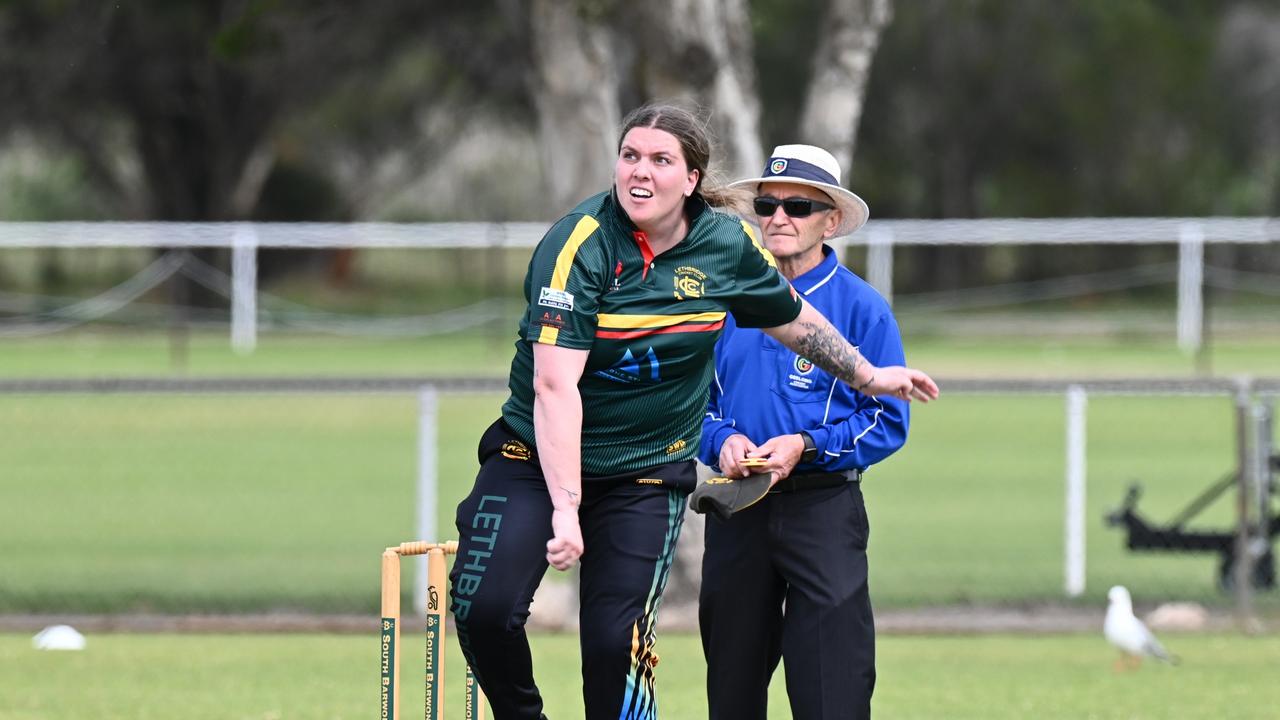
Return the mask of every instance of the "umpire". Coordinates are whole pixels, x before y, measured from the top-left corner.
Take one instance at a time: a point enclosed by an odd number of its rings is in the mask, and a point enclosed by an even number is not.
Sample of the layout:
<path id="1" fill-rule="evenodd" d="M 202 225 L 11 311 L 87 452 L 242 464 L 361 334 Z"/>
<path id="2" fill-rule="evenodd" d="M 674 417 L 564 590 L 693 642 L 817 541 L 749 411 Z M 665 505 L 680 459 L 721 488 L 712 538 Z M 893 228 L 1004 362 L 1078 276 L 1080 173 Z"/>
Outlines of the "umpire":
<path id="1" fill-rule="evenodd" d="M 893 397 L 870 397 L 841 382 L 759 330 L 737 327 L 730 315 L 716 349 L 715 375 L 702 434 L 700 459 L 731 478 L 746 475 L 743 459 L 764 458 L 777 479 L 766 498 L 723 521 L 708 514 L 700 600 L 700 630 L 707 663 L 709 713 L 712 720 L 762 720 L 766 717 L 768 684 L 780 658 L 785 658 L 786 687 L 795 720 L 868 719 L 875 680 L 874 629 L 867 575 L 868 521 L 860 484 L 864 470 L 898 450 L 907 439 L 909 404 Z M 775 147 L 763 176 L 732 183 L 756 192 L 754 206 L 765 244 L 796 291 L 820 311 L 871 362 L 879 366 L 904 364 L 904 353 L 897 323 L 887 302 L 869 284 L 840 264 L 827 239 L 851 233 L 867 221 L 868 207 L 859 197 L 841 186 L 839 162 L 826 150 L 805 144 Z"/>

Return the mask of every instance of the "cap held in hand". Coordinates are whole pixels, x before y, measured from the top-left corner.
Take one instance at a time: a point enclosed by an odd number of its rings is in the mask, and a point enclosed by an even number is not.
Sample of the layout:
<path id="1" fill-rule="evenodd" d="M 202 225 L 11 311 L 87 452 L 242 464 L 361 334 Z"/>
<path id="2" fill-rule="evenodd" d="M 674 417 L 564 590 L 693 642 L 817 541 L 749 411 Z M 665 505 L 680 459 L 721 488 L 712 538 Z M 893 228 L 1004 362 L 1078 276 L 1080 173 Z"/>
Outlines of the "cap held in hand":
<path id="1" fill-rule="evenodd" d="M 695 489 L 689 499 L 690 507 L 694 512 L 703 513 L 712 512 L 722 520 L 727 520 L 732 514 L 752 505 L 765 496 L 772 485 L 774 477 L 773 473 L 755 473 L 739 479 L 720 477 L 710 478 Z"/>

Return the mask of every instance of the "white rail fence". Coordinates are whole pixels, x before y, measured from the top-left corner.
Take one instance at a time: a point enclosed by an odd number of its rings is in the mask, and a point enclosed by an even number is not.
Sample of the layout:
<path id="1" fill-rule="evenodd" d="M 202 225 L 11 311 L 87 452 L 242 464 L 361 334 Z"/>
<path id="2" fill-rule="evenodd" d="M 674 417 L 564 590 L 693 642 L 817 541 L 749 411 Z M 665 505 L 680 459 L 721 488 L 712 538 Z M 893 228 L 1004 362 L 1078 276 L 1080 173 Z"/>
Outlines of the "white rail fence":
<path id="1" fill-rule="evenodd" d="M 255 248 L 506 248 L 533 247 L 547 229 L 546 223 L 256 223 L 72 222 L 38 223 L 0 223 L 0 248 L 95 248 L 107 247 L 230 248 L 232 252 L 231 307 L 231 342 L 238 352 L 251 352 L 256 344 L 259 317 Z M 959 245 L 1177 244 L 1177 336 L 1179 348 L 1194 353 L 1203 343 L 1204 324 L 1205 246 L 1209 244 L 1255 244 L 1280 243 L 1280 218 L 1181 218 L 984 219 L 978 220 L 873 220 L 856 234 L 837 239 L 838 248 L 867 246 L 867 279 L 892 301 L 894 247 L 917 245 Z"/>

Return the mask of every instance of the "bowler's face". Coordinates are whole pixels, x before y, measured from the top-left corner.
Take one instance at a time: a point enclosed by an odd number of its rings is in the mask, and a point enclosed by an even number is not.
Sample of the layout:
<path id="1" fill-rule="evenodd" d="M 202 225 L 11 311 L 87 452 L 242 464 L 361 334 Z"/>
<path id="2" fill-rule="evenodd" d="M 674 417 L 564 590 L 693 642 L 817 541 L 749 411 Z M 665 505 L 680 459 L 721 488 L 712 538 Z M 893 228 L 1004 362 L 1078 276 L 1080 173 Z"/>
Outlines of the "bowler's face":
<path id="1" fill-rule="evenodd" d="M 666 131 L 654 128 L 637 127 L 629 130 L 623 138 L 615 168 L 615 187 L 623 208 L 631 219 L 641 230 L 652 231 L 670 221 L 683 211 L 683 203 L 697 185 L 698 171 L 689 169 L 677 138 Z"/>

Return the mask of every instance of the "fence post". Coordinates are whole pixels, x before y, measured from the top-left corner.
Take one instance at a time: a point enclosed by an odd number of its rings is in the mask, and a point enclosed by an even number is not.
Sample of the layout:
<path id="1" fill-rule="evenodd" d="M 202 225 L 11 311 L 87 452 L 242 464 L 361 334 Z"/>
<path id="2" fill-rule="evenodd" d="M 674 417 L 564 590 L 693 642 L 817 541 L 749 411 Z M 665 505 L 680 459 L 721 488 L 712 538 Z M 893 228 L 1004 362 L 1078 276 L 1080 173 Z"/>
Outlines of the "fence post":
<path id="1" fill-rule="evenodd" d="M 1264 551 L 1270 541 L 1270 527 L 1271 497 L 1274 492 L 1280 492 L 1280 487 L 1273 488 L 1271 480 L 1271 458 L 1274 452 L 1273 439 L 1274 401 L 1258 398 L 1255 402 L 1253 410 L 1254 414 L 1255 439 L 1254 492 L 1256 515 L 1255 534 Z"/>
<path id="2" fill-rule="evenodd" d="M 1252 476 L 1255 463 L 1253 449 L 1251 382 L 1242 378 L 1238 383 L 1235 397 L 1237 434 L 1237 483 L 1236 506 L 1237 524 L 1234 551 L 1234 566 L 1231 570 L 1233 590 L 1236 603 L 1236 619 L 1240 628 L 1247 633 L 1255 632 L 1258 623 L 1254 611 L 1252 592 L 1253 548 L 1250 515 Z"/>
<path id="3" fill-rule="evenodd" d="M 1247 544 L 1247 576 L 1251 584 L 1255 573 L 1261 578 L 1263 571 L 1263 561 L 1274 562 L 1268 555 L 1271 548 L 1270 524 L 1271 520 L 1271 488 L 1272 420 L 1271 405 L 1260 398 L 1255 398 L 1250 406 L 1251 434 L 1250 462 L 1246 485 L 1250 491 L 1249 500 L 1245 503 L 1246 511 L 1251 509 L 1253 514 L 1245 524 L 1244 533 Z M 1254 613 L 1252 602 L 1253 588 L 1250 584 L 1248 598 L 1250 602 L 1245 606 L 1244 629 L 1247 633 L 1256 634 L 1263 632 L 1262 620 Z"/>
<path id="4" fill-rule="evenodd" d="M 437 424 L 439 397 L 435 387 L 428 385 L 420 388 L 419 393 L 418 471 L 417 494 L 417 539 L 426 542 L 437 542 L 441 539 L 436 537 L 437 493 Z M 414 584 L 414 612 L 418 614 L 425 612 L 428 587 L 427 555 L 417 556 Z"/>
<path id="5" fill-rule="evenodd" d="M 1177 345 L 1185 353 L 1192 354 L 1200 349 L 1203 335 L 1204 230 L 1200 223 L 1186 222 L 1180 226 L 1177 320 Z"/>
<path id="6" fill-rule="evenodd" d="M 1086 415 L 1087 393 L 1081 385 L 1071 385 L 1066 392 L 1066 509 L 1065 518 L 1065 591 L 1069 597 L 1079 597 L 1085 591 L 1085 531 L 1086 463 Z"/>
<path id="7" fill-rule="evenodd" d="M 257 236 L 255 225 L 248 223 L 238 223 L 235 229 L 232 246 L 232 292 L 231 315 L 231 343 L 233 351 L 241 355 L 251 354 L 256 347 L 257 293 Z"/>
<path id="8" fill-rule="evenodd" d="M 893 300 L 893 246 L 894 240 L 892 230 L 881 227 L 873 227 L 868 229 L 869 237 L 867 256 L 867 281 L 892 305 Z"/>
<path id="9" fill-rule="evenodd" d="M 838 263 L 847 266 L 849 265 L 849 254 L 851 235 L 843 235 L 829 240 L 827 244 L 829 244 L 833 247 Z M 764 244 L 762 231 L 756 225 L 756 232 L 760 239 L 761 245 Z"/>

